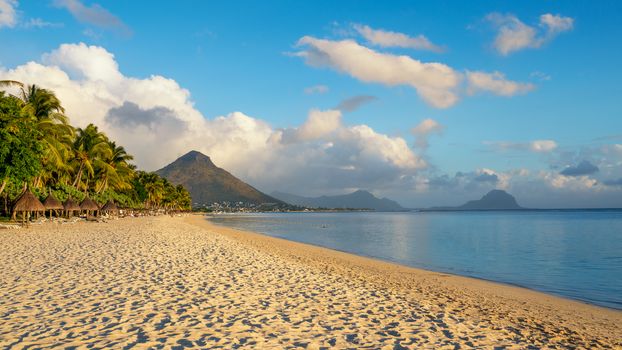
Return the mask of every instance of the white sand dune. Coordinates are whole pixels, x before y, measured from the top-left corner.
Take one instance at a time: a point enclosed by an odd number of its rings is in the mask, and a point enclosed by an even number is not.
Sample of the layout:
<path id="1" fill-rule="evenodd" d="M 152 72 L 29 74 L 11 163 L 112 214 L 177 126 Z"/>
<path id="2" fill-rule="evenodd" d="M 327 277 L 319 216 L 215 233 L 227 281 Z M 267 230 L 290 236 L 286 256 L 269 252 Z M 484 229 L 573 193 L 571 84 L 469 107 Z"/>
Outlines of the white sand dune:
<path id="1" fill-rule="evenodd" d="M 458 348 L 498 346 L 508 348 L 593 348 L 622 347 L 622 313 L 522 289 L 466 278 L 408 268 L 324 249 L 211 225 L 200 216 L 185 218 L 133 218 L 104 223 L 80 223 L 69 226 L 48 224 L 23 230 L 0 230 L 0 348 L 148 348 L 332 348 Z"/>

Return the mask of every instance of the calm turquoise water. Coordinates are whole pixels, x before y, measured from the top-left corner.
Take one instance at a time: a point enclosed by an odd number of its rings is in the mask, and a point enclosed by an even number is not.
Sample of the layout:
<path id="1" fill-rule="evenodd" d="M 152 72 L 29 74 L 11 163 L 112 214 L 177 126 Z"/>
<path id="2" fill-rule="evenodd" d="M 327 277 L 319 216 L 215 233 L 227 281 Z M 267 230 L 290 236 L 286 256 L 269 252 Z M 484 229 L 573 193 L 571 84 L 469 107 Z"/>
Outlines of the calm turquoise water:
<path id="1" fill-rule="evenodd" d="M 220 215 L 210 219 L 215 223 L 262 233 L 273 236 L 316 245 L 420 268 L 474 277 L 516 285 L 612 308 L 622 309 L 622 211 L 529 211 L 522 212 L 338 213 L 299 213 Z"/>

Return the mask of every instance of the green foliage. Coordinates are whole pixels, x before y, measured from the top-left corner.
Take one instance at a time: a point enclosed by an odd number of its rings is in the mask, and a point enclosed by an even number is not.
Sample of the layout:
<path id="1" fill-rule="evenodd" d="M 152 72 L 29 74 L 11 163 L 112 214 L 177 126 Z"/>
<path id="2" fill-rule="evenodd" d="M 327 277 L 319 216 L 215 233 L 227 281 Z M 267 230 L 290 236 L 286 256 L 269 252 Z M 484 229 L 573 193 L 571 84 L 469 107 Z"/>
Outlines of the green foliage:
<path id="1" fill-rule="evenodd" d="M 50 188 L 54 196 L 61 201 L 65 201 L 70 198 L 71 198 L 77 201 L 82 201 L 86 196 L 86 194 L 69 185 L 61 184 L 57 184 Z"/>
<path id="2" fill-rule="evenodd" d="M 42 199 L 51 191 L 58 200 L 64 201 L 70 197 L 78 201 L 88 196 L 101 204 L 111 200 L 122 207 L 137 208 L 161 208 L 172 210 L 190 210 L 190 196 L 183 186 L 175 186 L 156 174 L 135 170 L 135 166 L 129 162 L 134 158 L 91 123 L 85 128 L 74 129 L 70 124 L 60 101 L 52 91 L 35 86 L 12 81 L 0 81 L 0 87 L 9 85 L 18 86 L 19 96 L 8 95 L 0 89 L 0 193 L 5 213 L 9 202 L 15 199 L 27 184 L 34 193 Z"/>
<path id="3" fill-rule="evenodd" d="M 5 183 L 0 193 L 8 184 L 19 185 L 29 181 L 40 173 L 42 167 L 39 154 L 43 151 L 43 146 L 38 140 L 40 133 L 35 124 L 22 110 L 19 100 L 11 96 L 6 97 L 2 92 L 0 95 L 0 182 Z"/>

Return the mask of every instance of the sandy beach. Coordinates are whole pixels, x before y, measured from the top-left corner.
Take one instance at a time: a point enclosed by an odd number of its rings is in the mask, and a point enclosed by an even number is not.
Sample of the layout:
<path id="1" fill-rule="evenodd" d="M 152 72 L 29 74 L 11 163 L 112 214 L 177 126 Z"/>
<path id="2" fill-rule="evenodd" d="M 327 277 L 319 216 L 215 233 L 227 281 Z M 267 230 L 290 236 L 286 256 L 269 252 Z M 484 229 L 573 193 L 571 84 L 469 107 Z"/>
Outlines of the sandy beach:
<path id="1" fill-rule="evenodd" d="M 0 231 L 0 349 L 42 348 L 233 348 L 384 348 L 388 349 L 425 348 L 622 348 L 622 312 L 589 305 L 511 286 L 405 267 L 321 248 L 216 226 L 197 215 L 186 217 L 129 218 L 102 223 L 46 224 L 25 229 Z"/>

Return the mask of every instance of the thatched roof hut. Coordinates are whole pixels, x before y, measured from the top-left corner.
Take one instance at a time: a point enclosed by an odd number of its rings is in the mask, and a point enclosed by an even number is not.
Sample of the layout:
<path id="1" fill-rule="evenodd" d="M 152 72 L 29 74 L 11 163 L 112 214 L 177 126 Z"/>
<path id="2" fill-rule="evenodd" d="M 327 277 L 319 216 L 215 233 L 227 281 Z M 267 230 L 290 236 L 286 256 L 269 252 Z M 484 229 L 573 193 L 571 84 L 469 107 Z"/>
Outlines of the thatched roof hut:
<path id="1" fill-rule="evenodd" d="M 13 207 L 13 212 L 29 212 L 33 211 L 38 212 L 45 211 L 45 207 L 33 193 L 27 188 L 17 199 Z"/>
<path id="2" fill-rule="evenodd" d="M 50 193 L 44 201 L 43 204 L 46 210 L 63 210 L 64 208 L 63 204 L 50 192 Z"/>
<path id="3" fill-rule="evenodd" d="M 114 201 L 110 200 L 100 209 L 104 212 L 114 212 L 118 211 L 118 208 Z"/>
<path id="4" fill-rule="evenodd" d="M 86 197 L 80 204 L 80 208 L 81 210 L 94 211 L 98 211 L 99 209 L 99 207 L 97 203 L 88 197 Z"/>
<path id="5" fill-rule="evenodd" d="M 81 210 L 81 209 L 78 203 L 72 199 L 70 198 L 68 199 L 67 199 L 63 205 L 63 209 L 66 211 L 77 211 Z"/>

